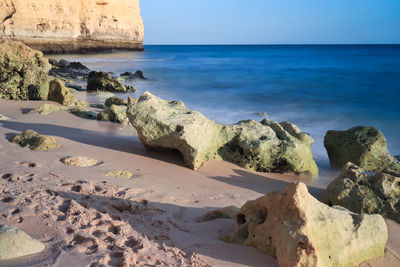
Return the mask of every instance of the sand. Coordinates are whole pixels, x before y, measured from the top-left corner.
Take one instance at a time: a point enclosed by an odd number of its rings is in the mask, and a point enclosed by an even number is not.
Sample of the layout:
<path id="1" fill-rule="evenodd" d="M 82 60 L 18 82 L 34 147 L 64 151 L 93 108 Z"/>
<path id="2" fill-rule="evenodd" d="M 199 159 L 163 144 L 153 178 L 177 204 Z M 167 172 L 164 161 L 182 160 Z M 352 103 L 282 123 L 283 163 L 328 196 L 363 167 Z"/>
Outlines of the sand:
<path id="1" fill-rule="evenodd" d="M 254 199 L 268 192 L 284 189 L 289 181 L 305 181 L 314 196 L 320 197 L 328 181 L 324 180 L 315 181 L 288 175 L 251 172 L 227 162 L 216 161 L 208 162 L 196 172 L 184 167 L 182 158 L 174 152 L 146 151 L 141 144 L 133 127 L 116 124 L 83 119 L 62 111 L 45 116 L 27 113 L 47 101 L 21 102 L 0 100 L 0 114 L 7 116 L 10 120 L 0 121 L 0 213 L 0 224 L 10 224 L 23 230 L 46 245 L 46 251 L 37 255 L 0 262 L 0 266 L 127 266 L 131 265 L 192 266 L 276 266 L 276 260 L 259 252 L 254 248 L 221 242 L 217 238 L 234 230 L 234 220 L 222 219 L 197 224 L 196 219 L 208 211 L 230 205 L 241 206 L 248 200 Z M 62 148 L 49 151 L 31 151 L 9 142 L 10 138 L 26 129 L 32 129 L 42 134 L 54 136 Z M 400 225 L 388 219 L 389 237 L 385 256 L 362 264 L 362 266 L 400 266 Z M 89 167 L 67 166 L 59 160 L 69 156 L 80 156 L 95 160 L 99 163 Z M 130 180 L 105 175 L 112 170 L 124 170 L 134 174 Z"/>

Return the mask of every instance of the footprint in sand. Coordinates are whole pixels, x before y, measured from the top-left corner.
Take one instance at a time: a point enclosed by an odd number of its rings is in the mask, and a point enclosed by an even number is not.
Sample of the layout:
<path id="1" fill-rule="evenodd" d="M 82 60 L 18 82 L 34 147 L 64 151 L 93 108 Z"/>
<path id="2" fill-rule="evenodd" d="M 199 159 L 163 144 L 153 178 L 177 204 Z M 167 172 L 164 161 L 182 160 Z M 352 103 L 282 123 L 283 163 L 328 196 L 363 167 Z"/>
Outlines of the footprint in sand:
<path id="1" fill-rule="evenodd" d="M 16 164 L 31 168 L 36 168 L 40 167 L 40 164 L 34 163 L 35 162 L 26 161 L 22 161 L 20 162 L 16 162 Z"/>
<path id="2" fill-rule="evenodd" d="M 61 159 L 59 160 L 63 163 L 70 166 L 79 167 L 89 167 L 101 165 L 103 162 L 97 160 L 82 156 L 69 156 Z"/>

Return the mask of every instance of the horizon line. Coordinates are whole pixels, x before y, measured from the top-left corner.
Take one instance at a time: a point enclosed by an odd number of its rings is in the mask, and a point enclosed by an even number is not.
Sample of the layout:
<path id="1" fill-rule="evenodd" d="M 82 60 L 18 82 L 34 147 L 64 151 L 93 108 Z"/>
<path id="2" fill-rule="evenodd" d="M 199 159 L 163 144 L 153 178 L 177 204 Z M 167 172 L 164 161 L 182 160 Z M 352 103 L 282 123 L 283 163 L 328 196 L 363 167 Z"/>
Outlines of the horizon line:
<path id="1" fill-rule="evenodd" d="M 349 45 L 400 45 L 400 43 L 308 43 L 286 43 L 268 44 L 258 43 L 250 44 L 242 43 L 244 44 L 237 43 L 239 44 L 223 44 L 219 43 L 215 44 L 192 44 L 184 43 L 180 44 L 174 43 L 166 43 L 162 44 L 152 43 L 151 44 L 143 43 L 144 46 L 148 45 L 167 46 L 171 45 L 178 46 L 284 46 L 282 45 L 291 46 L 302 46 L 300 45 L 309 46 L 313 45 L 317 46 L 328 45 L 326 46 L 333 45 L 340 45 L 344 46 Z"/>

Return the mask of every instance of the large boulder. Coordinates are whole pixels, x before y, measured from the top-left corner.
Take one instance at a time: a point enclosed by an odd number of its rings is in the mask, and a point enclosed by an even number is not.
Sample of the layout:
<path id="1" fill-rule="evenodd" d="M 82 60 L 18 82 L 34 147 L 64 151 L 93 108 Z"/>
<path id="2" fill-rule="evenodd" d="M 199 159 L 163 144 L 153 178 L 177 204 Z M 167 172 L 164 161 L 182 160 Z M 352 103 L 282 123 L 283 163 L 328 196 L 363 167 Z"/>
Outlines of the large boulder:
<path id="1" fill-rule="evenodd" d="M 11 259 L 38 253 L 45 249 L 45 245 L 39 241 L 31 237 L 21 230 L 15 227 L 7 225 L 0 225 L 0 260 Z"/>
<path id="2" fill-rule="evenodd" d="M 111 105 L 111 106 L 105 109 L 97 114 L 97 120 L 102 121 L 107 121 L 124 124 L 129 124 L 129 121 L 126 114 L 126 106 Z"/>
<path id="3" fill-rule="evenodd" d="M 376 213 L 396 221 L 400 224 L 400 173 L 391 172 L 387 173 L 383 172 L 370 175 L 365 170 L 349 162 L 344 168 L 341 173 L 334 181 L 330 183 L 323 197 L 323 201 L 330 205 L 339 205 L 357 213 L 365 213 L 369 214 Z"/>
<path id="4" fill-rule="evenodd" d="M 55 79 L 51 81 L 49 85 L 49 89 L 48 100 L 57 102 L 58 103 L 65 106 L 89 106 L 89 104 L 84 101 L 77 99 L 74 94 L 69 90 L 71 89 L 66 88 L 63 82 L 58 79 Z"/>
<path id="5" fill-rule="evenodd" d="M 0 99 L 25 100 L 43 100 L 47 99 L 48 91 L 48 83 L 47 76 L 51 66 L 48 61 L 41 52 L 32 49 L 20 42 L 10 41 L 4 41 L 0 43 Z"/>
<path id="6" fill-rule="evenodd" d="M 142 143 L 147 147 L 176 149 L 182 154 L 186 165 L 192 169 L 197 169 L 207 160 L 227 160 L 246 168 L 261 171 L 304 173 L 316 176 L 318 172 L 318 168 L 312 157 L 311 148 L 314 140 L 307 134 L 303 133 L 294 125 L 288 122 L 278 123 L 267 120 L 261 122 L 251 121 L 242 121 L 234 125 L 227 125 L 219 124 L 207 118 L 200 113 L 186 108 L 182 102 L 176 101 L 165 101 L 146 91 L 139 99 L 138 103 L 128 106 L 127 114 L 130 121 L 135 128 Z"/>
<path id="7" fill-rule="evenodd" d="M 53 149 L 54 149 L 62 147 L 57 143 L 55 138 L 51 136 L 47 136 L 41 135 L 38 133 L 32 130 L 27 129 L 29 130 L 26 130 L 20 134 L 16 135 L 11 141 L 12 142 L 18 144 L 23 147 L 27 147 L 32 150 L 39 151 L 43 151 Z"/>
<path id="8" fill-rule="evenodd" d="M 127 92 L 127 88 L 120 82 L 116 79 L 112 77 L 109 73 L 105 72 L 99 72 L 93 71 L 89 73 L 87 84 L 87 91 L 98 91 L 119 92 L 123 92 L 121 93 Z"/>
<path id="9" fill-rule="evenodd" d="M 231 234 L 222 238 L 222 240 L 255 247 L 262 252 L 277 258 L 278 264 L 283 267 L 304 266 L 356 266 L 360 263 L 376 257 L 383 256 L 388 236 L 387 226 L 382 216 L 378 215 L 359 215 L 351 212 L 341 207 L 330 207 L 320 202 L 310 195 L 305 184 L 290 184 L 282 193 L 270 193 L 256 200 L 247 202 L 236 215 L 236 230 Z"/>
<path id="10" fill-rule="evenodd" d="M 324 140 L 324 144 L 328 154 L 332 167 L 342 169 L 349 161 L 363 168 L 368 171 L 380 171 L 384 169 L 388 169 L 400 171 L 400 163 L 388 152 L 386 140 L 385 136 L 380 131 L 373 127 L 358 126 L 345 131 L 335 131 L 331 130 L 327 132 Z"/>

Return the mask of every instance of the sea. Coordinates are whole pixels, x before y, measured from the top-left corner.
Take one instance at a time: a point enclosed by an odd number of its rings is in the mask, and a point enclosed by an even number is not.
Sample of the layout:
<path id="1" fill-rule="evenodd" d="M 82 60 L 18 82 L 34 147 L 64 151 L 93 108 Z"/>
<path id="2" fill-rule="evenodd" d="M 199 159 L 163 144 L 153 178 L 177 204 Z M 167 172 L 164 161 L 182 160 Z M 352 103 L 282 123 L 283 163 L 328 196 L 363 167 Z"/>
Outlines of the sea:
<path id="1" fill-rule="evenodd" d="M 148 80 L 131 82 L 138 90 L 133 96 L 138 97 L 145 91 L 149 91 L 155 95 L 168 100 L 182 100 L 189 109 L 195 109 L 219 123 L 233 123 L 248 119 L 261 120 L 265 117 L 277 121 L 288 121 L 297 125 L 303 132 L 307 132 L 314 138 L 315 142 L 312 148 L 314 157 L 321 170 L 329 170 L 329 160 L 323 144 L 324 136 L 328 130 L 344 130 L 358 125 L 374 126 L 383 132 L 387 139 L 389 151 L 394 155 L 400 154 L 400 45 L 146 45 L 144 52 L 110 52 L 82 55 L 59 55 L 54 57 L 58 59 L 62 58 L 71 61 L 79 61 L 94 70 L 111 72 L 116 75 L 128 71 L 142 70 Z"/>

